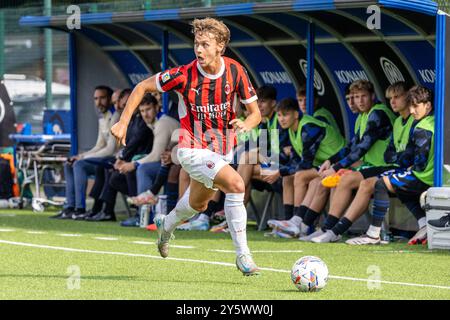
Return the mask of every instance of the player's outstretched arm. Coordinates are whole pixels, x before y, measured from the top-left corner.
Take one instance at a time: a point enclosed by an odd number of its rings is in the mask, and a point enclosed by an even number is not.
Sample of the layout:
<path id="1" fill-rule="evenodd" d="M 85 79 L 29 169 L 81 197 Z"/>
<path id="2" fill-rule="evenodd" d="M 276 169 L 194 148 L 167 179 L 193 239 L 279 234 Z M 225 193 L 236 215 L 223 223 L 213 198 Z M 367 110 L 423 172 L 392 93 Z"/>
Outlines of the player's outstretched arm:
<path id="1" fill-rule="evenodd" d="M 139 105 L 142 99 L 147 92 L 157 92 L 156 79 L 156 75 L 155 75 L 142 81 L 136 85 L 128 99 L 126 106 L 121 115 L 120 120 L 116 124 L 111 127 L 111 132 L 116 138 L 119 141 L 124 145 L 126 136 L 127 128 L 131 118 L 134 112 Z"/>
<path id="2" fill-rule="evenodd" d="M 244 122 L 245 124 L 249 129 L 250 130 L 258 126 L 261 121 L 261 115 L 260 111 L 258 107 L 257 101 L 255 101 L 248 104 L 246 106 L 247 111 L 248 109 L 249 114 L 245 121 Z"/>
<path id="3" fill-rule="evenodd" d="M 230 123 L 235 129 L 237 133 L 241 133 L 250 131 L 252 129 L 258 125 L 261 121 L 261 115 L 256 101 L 246 104 L 246 109 L 248 110 L 249 114 L 245 120 L 246 121 L 243 121 L 239 119 L 233 119 Z"/>

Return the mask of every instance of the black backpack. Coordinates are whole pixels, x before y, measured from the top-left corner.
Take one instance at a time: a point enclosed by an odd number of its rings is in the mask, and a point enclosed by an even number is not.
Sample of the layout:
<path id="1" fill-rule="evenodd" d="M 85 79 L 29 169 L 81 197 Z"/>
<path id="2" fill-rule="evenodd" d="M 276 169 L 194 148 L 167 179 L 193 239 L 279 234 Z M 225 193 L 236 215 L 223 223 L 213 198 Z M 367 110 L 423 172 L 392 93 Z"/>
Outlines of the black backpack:
<path id="1" fill-rule="evenodd" d="M 8 199 L 12 197 L 13 197 L 13 187 L 14 181 L 11 172 L 10 164 L 8 160 L 1 157 L 0 158 L 0 199 Z"/>

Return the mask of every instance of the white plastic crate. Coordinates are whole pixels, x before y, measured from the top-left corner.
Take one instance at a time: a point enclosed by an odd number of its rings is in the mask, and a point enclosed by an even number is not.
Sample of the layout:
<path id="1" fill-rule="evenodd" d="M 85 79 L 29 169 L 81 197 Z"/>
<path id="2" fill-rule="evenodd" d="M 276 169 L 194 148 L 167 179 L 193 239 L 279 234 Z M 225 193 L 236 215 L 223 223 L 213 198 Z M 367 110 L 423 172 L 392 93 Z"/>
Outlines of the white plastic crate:
<path id="1" fill-rule="evenodd" d="M 450 211 L 450 188 L 446 187 L 433 187 L 428 189 L 425 200 L 425 205 L 427 223 L 430 220 L 438 219 L 443 216 Z M 442 231 L 437 230 L 427 224 L 427 229 L 428 249 L 450 249 L 450 230 Z"/>

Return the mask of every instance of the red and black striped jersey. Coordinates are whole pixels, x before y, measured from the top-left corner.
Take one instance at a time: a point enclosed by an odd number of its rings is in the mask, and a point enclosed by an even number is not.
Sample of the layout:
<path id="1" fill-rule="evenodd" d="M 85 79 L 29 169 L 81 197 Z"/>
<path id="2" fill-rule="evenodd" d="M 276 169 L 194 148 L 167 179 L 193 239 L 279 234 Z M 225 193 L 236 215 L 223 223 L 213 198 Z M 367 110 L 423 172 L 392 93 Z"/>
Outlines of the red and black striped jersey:
<path id="1" fill-rule="evenodd" d="M 220 154 L 228 154 L 236 144 L 236 136 L 229 122 L 236 117 L 236 111 L 239 101 L 244 104 L 248 104 L 258 99 L 244 67 L 236 61 L 227 57 L 221 57 L 222 64 L 219 73 L 212 75 L 205 72 L 195 59 L 189 64 L 167 70 L 158 74 L 156 82 L 159 91 L 164 92 L 174 90 L 178 94 L 179 100 L 178 110 L 181 123 L 181 132 L 179 140 L 179 148 L 194 148 L 209 149 Z"/>

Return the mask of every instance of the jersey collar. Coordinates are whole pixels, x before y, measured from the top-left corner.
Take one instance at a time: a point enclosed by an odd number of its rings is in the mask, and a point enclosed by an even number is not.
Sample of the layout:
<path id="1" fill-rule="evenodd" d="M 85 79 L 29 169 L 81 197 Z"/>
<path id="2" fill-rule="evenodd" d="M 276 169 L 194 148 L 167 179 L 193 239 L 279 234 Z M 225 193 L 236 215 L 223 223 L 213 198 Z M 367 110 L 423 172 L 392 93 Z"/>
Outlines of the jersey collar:
<path id="1" fill-rule="evenodd" d="M 225 65 L 223 57 L 220 58 L 221 62 L 221 67 L 218 73 L 216 74 L 210 74 L 204 71 L 203 69 L 197 61 L 197 67 L 199 71 L 203 76 L 213 80 L 220 78 L 223 74 L 225 70 Z"/>

